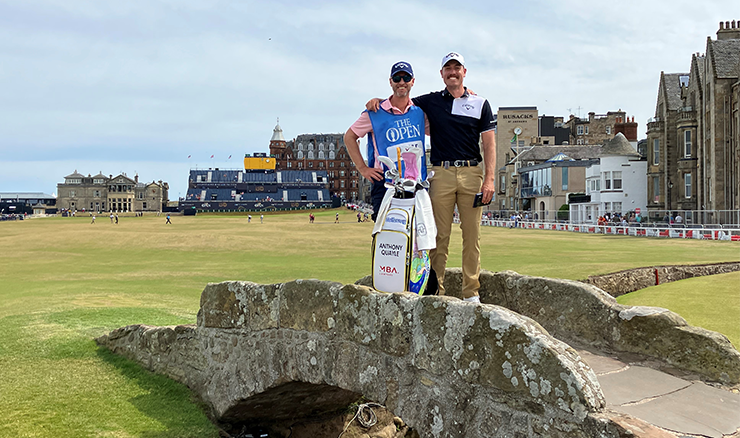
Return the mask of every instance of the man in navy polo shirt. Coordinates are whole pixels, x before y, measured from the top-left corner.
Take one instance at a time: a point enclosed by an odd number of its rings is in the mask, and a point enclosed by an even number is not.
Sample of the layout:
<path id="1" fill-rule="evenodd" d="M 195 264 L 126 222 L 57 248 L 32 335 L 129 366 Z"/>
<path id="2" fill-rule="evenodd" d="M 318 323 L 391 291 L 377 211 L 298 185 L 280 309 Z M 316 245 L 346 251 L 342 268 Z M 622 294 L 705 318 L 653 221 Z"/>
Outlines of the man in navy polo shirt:
<path id="1" fill-rule="evenodd" d="M 436 249 L 430 251 L 431 265 L 437 276 L 440 294 L 444 295 L 444 278 L 455 205 L 459 213 L 463 240 L 462 261 L 462 293 L 466 301 L 479 302 L 480 244 L 479 240 L 482 208 L 473 206 L 476 194 L 482 191 L 482 201 L 486 204 L 492 200 L 494 191 L 495 141 L 493 113 L 487 99 L 469 93 L 462 83 L 467 73 L 464 58 L 459 54 L 452 52 L 443 57 L 440 73 L 446 86 L 444 90 L 423 95 L 412 99 L 413 103 L 424 111 L 428 121 L 431 140 L 431 162 L 434 176 L 431 182 L 430 193 L 437 229 Z M 368 108 L 377 108 L 377 100 L 373 99 L 368 104 Z M 481 157 L 479 140 L 482 140 L 483 153 Z"/>

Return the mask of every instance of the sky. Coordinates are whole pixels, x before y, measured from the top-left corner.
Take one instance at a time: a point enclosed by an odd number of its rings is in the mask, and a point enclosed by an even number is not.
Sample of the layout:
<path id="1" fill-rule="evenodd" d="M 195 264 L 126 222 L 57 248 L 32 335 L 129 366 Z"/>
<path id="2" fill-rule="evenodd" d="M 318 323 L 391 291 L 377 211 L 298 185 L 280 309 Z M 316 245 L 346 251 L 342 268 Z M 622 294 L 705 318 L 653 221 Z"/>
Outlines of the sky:
<path id="1" fill-rule="evenodd" d="M 369 98 L 390 96 L 389 67 L 400 59 L 412 64 L 416 78 L 412 96 L 443 89 L 439 66 L 443 55 L 455 50 L 466 58 L 466 85 L 490 101 L 492 107 L 537 106 L 540 115 L 564 116 L 624 110 L 638 122 L 639 138 L 645 137 L 647 119 L 654 115 L 660 73 L 688 72 L 692 53 L 705 53 L 707 36 L 715 38 L 720 21 L 740 20 L 737 0 L 697 1 L 667 0 L 601 2 L 529 0 L 431 1 L 390 0 L 358 1 L 83 0 L 0 0 L 0 192 L 43 192 L 51 195 L 69 173 L 139 176 L 140 181 L 168 181 L 171 201 L 186 194 L 189 168 L 242 168 L 244 153 L 269 152 L 269 141 L 278 119 L 287 140 L 309 133 L 343 133 L 356 120 Z"/>

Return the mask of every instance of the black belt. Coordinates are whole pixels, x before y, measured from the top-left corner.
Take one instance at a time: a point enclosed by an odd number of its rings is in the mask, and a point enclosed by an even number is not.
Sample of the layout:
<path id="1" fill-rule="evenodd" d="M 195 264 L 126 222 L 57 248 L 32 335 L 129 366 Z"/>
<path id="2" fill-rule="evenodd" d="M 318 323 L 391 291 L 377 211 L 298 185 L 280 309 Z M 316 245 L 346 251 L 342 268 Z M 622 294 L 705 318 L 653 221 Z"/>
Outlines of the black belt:
<path id="1" fill-rule="evenodd" d="M 432 162 L 432 166 L 443 166 L 448 169 L 450 166 L 459 167 L 473 167 L 478 166 L 479 163 L 478 160 L 472 159 L 474 160 L 458 160 L 450 161 Z"/>

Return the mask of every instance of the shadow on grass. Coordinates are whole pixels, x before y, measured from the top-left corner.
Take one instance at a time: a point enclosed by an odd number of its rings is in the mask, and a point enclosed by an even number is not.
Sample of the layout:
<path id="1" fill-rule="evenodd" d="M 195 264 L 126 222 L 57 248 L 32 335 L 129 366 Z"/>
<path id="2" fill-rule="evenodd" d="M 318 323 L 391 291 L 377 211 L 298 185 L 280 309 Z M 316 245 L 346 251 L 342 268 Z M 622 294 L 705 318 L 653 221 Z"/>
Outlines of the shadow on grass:
<path id="1" fill-rule="evenodd" d="M 206 408 L 186 386 L 166 377 L 152 373 L 134 362 L 114 354 L 104 347 L 97 347 L 97 354 L 98 358 L 118 370 L 122 376 L 140 388 L 147 395 L 142 395 L 131 398 L 129 402 L 144 415 L 160 423 L 165 430 L 159 431 L 145 431 L 136 436 L 144 438 L 185 438 L 218 437 L 218 429 L 210 422 L 205 413 Z"/>

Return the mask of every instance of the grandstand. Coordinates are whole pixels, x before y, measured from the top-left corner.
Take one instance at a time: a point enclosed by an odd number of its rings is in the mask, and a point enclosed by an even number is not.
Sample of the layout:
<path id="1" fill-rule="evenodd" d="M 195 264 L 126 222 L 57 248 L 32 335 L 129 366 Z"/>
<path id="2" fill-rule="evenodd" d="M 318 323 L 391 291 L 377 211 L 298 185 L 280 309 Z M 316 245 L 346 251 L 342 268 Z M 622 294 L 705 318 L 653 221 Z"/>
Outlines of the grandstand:
<path id="1" fill-rule="evenodd" d="M 185 199 L 180 202 L 180 210 L 193 209 L 200 211 L 241 211 L 278 210 L 332 207 L 332 201 L 328 188 L 329 179 L 326 171 L 293 171 L 265 169 L 226 170 L 216 169 L 191 169 L 188 189 Z"/>

